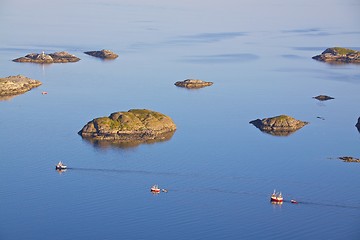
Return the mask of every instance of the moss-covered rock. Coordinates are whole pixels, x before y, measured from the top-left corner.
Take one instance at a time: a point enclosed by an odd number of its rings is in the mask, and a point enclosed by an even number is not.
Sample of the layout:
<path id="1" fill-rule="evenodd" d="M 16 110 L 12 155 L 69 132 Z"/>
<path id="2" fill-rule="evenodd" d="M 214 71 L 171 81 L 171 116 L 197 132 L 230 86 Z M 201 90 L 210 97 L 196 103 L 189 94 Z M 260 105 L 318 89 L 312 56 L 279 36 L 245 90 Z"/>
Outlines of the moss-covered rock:
<path id="1" fill-rule="evenodd" d="M 208 86 L 210 86 L 214 83 L 212 82 L 207 82 L 202 80 L 196 79 L 187 79 L 183 81 L 179 81 L 174 84 L 179 87 L 190 88 L 200 88 Z"/>
<path id="2" fill-rule="evenodd" d="M 113 52 L 112 51 L 103 49 L 104 50 L 98 51 L 88 51 L 83 53 L 90 55 L 91 56 L 92 56 L 104 59 L 114 59 L 118 57 L 118 55 Z"/>
<path id="3" fill-rule="evenodd" d="M 176 131 L 176 126 L 170 117 L 158 112 L 144 109 L 133 109 L 126 112 L 117 112 L 113 113 L 108 117 L 104 117 L 96 118 L 86 124 L 79 133 L 83 137 L 98 140 L 107 140 L 120 142 L 145 141 L 155 139 L 162 140 L 167 133 Z"/>
<path id="4" fill-rule="evenodd" d="M 29 78 L 21 75 L 16 75 L 18 76 L 11 76 L 4 78 L 0 78 L 0 95 L 1 97 L 6 96 L 11 96 L 21 94 L 26 92 L 32 89 L 33 88 L 40 86 L 42 84 L 40 81 L 32 79 Z"/>
<path id="5" fill-rule="evenodd" d="M 360 63 L 360 52 L 355 50 L 345 48 L 337 47 L 332 47 L 334 48 L 329 48 L 322 52 L 322 54 L 311 57 L 316 60 L 321 61 L 332 63 Z"/>
<path id="6" fill-rule="evenodd" d="M 261 119 L 263 120 L 257 119 L 249 122 L 252 124 L 256 127 L 260 129 L 262 131 L 272 135 L 279 136 L 287 136 L 301 128 L 307 124 L 309 123 L 298 120 L 286 115 L 281 115 L 274 117 Z"/>
<path id="7" fill-rule="evenodd" d="M 15 62 L 27 62 L 44 64 L 55 63 L 61 63 L 76 62 L 80 60 L 80 58 L 76 57 L 76 56 L 63 51 L 64 52 L 57 52 L 50 54 L 45 54 L 44 52 L 39 54 L 37 53 L 32 53 L 25 56 L 12 60 Z"/>

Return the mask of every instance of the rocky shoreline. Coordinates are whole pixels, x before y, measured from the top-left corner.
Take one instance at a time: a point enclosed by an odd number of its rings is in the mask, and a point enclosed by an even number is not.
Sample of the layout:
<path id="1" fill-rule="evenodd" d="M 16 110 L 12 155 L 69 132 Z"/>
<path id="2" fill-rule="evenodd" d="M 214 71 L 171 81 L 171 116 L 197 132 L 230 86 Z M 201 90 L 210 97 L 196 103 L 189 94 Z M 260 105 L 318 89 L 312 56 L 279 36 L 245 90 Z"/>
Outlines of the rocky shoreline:
<path id="1" fill-rule="evenodd" d="M 40 86 L 42 84 L 40 81 L 32 79 L 29 78 L 21 75 L 16 75 L 18 76 L 11 76 L 4 78 L 0 78 L 0 97 L 17 95 L 27 92 L 33 88 Z"/>

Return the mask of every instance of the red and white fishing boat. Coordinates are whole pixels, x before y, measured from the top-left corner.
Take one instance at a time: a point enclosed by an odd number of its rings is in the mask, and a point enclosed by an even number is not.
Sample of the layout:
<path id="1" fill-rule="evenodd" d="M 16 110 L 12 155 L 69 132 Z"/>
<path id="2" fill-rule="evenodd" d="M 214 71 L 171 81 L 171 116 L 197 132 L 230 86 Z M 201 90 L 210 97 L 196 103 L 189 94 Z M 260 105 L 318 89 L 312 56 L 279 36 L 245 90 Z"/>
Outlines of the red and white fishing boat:
<path id="1" fill-rule="evenodd" d="M 274 190 L 273 195 L 272 193 L 270 201 L 273 202 L 283 202 L 283 198 L 281 193 L 282 192 L 278 193 Z"/>
<path id="2" fill-rule="evenodd" d="M 293 198 L 290 202 L 294 204 L 298 204 L 299 203 L 295 200 Z"/>
<path id="3" fill-rule="evenodd" d="M 160 193 L 161 189 L 157 186 L 159 185 L 153 185 L 150 190 L 152 191 L 150 192 L 156 193 Z"/>
<path id="4" fill-rule="evenodd" d="M 64 170 L 68 167 L 61 162 L 63 161 L 59 161 L 59 162 L 56 166 L 56 170 Z"/>

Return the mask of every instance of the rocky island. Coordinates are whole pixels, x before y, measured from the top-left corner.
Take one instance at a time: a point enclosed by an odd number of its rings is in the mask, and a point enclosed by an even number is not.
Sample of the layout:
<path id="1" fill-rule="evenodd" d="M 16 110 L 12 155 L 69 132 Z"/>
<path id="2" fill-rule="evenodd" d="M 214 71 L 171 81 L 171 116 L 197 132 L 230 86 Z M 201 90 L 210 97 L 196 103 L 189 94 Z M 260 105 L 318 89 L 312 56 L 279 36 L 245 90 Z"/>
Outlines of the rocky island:
<path id="1" fill-rule="evenodd" d="M 24 93 L 32 89 L 33 88 L 40 86 L 42 84 L 40 81 L 31 79 L 27 77 L 20 75 L 16 75 L 18 76 L 11 76 L 4 78 L 0 78 L 0 97 L 16 95 Z"/>
<path id="2" fill-rule="evenodd" d="M 44 64 L 57 63 L 61 63 L 76 62 L 80 60 L 80 58 L 76 57 L 76 56 L 63 51 L 64 52 L 57 52 L 50 54 L 46 54 L 43 52 L 39 54 L 37 53 L 32 53 L 25 56 L 12 60 L 15 62 L 27 62 Z"/>
<path id="3" fill-rule="evenodd" d="M 343 162 L 356 162 L 360 163 L 360 159 L 352 157 L 346 156 L 342 157 L 339 157 L 340 160 L 343 160 Z"/>
<path id="4" fill-rule="evenodd" d="M 197 79 L 187 79 L 183 81 L 179 81 L 175 83 L 176 86 L 181 87 L 192 89 L 196 88 L 200 88 L 208 86 L 210 86 L 214 83 L 212 82 L 207 82 Z"/>
<path id="5" fill-rule="evenodd" d="M 91 56 L 92 56 L 104 59 L 114 59 L 118 57 L 118 55 L 113 52 L 112 51 L 103 49 L 104 50 L 98 51 L 88 51 L 83 53 L 90 55 Z"/>
<path id="6" fill-rule="evenodd" d="M 176 126 L 171 118 L 161 113 L 145 109 L 133 109 L 126 112 L 114 112 L 108 117 L 104 117 L 96 118 L 86 124 L 78 133 L 80 135 L 84 138 L 98 141 L 98 140 L 113 141 L 118 143 L 131 142 L 143 142 L 156 140 L 157 142 L 171 137 L 176 129 Z"/>
<path id="7" fill-rule="evenodd" d="M 355 125 L 359 132 L 360 132 L 360 118 L 359 116 L 357 124 Z"/>
<path id="8" fill-rule="evenodd" d="M 308 122 L 304 122 L 285 115 L 282 115 L 274 117 L 261 119 L 263 120 L 257 119 L 249 122 L 259 129 L 264 132 L 272 135 L 279 136 L 287 136 L 308 124 Z"/>
<path id="9" fill-rule="evenodd" d="M 311 57 L 314 59 L 320 61 L 331 63 L 360 63 L 360 52 L 355 50 L 348 49 L 346 48 L 335 47 L 333 48 L 329 48 L 322 52 L 322 54 Z"/>
<path id="10" fill-rule="evenodd" d="M 315 97 L 312 98 L 319 100 L 320 101 L 325 101 L 330 100 L 335 98 L 325 95 L 319 95 Z"/>

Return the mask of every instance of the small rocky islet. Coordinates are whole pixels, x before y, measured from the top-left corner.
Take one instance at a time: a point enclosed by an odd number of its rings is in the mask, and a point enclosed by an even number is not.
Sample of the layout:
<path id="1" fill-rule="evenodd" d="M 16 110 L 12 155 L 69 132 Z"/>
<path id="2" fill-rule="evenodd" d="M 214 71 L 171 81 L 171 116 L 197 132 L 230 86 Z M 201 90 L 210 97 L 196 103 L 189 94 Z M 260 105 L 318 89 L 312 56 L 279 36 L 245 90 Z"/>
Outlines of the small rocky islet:
<path id="1" fill-rule="evenodd" d="M 358 158 L 348 156 L 345 156 L 337 158 L 341 160 L 344 162 L 355 162 L 360 163 L 360 159 Z"/>
<path id="2" fill-rule="evenodd" d="M 112 51 L 103 49 L 104 50 L 96 51 L 91 51 L 83 52 L 86 54 L 91 56 L 96 57 L 103 59 L 114 59 L 118 57 L 118 55 L 113 52 Z"/>
<path id="3" fill-rule="evenodd" d="M 308 122 L 306 122 L 298 120 L 286 115 L 282 115 L 274 117 L 268 118 L 261 119 L 263 120 L 258 119 L 248 122 L 252 124 L 263 132 L 276 136 L 287 136 L 298 130 L 304 126 L 308 124 Z"/>
<path id="4" fill-rule="evenodd" d="M 360 52 L 355 50 L 345 48 L 337 47 L 332 47 L 334 48 L 329 48 L 324 51 L 319 55 L 313 56 L 312 58 L 316 60 L 331 63 L 360 63 Z"/>
<path id="5" fill-rule="evenodd" d="M 182 81 L 178 81 L 173 85 L 179 86 L 177 87 L 182 87 L 190 89 L 202 88 L 204 87 L 213 85 L 213 82 L 207 82 L 202 80 L 196 79 L 187 79 Z"/>
<path id="6" fill-rule="evenodd" d="M 39 54 L 40 53 L 30 53 L 23 57 L 17 58 L 12 61 L 16 62 L 27 62 L 44 64 L 57 63 L 63 63 L 76 62 L 80 60 L 80 58 L 76 57 L 76 56 L 64 51 L 60 52 L 56 52 L 51 54 L 46 54 L 43 52 Z"/>
<path id="7" fill-rule="evenodd" d="M 0 78 L 0 97 L 17 95 L 20 94 L 24 93 L 32 89 L 33 88 L 40 86 L 42 84 L 41 82 L 37 80 L 31 79 L 22 75 L 19 75 L 15 76 L 11 76 L 3 78 Z"/>
<path id="8" fill-rule="evenodd" d="M 319 95 L 315 97 L 312 98 L 319 100 L 320 101 L 325 101 L 334 99 L 335 98 L 325 95 Z"/>
<path id="9" fill-rule="evenodd" d="M 104 117 L 96 118 L 86 124 L 78 133 L 80 135 L 84 138 L 93 141 L 114 141 L 118 143 L 131 142 L 143 142 L 155 140 L 156 141 L 160 141 L 166 139 L 173 134 L 176 129 L 176 125 L 171 118 L 161 113 L 145 109 L 133 109 L 126 112 L 114 112 L 108 117 Z"/>
<path id="10" fill-rule="evenodd" d="M 360 117 L 359 117 L 356 125 L 355 125 L 359 132 L 360 132 Z"/>

